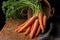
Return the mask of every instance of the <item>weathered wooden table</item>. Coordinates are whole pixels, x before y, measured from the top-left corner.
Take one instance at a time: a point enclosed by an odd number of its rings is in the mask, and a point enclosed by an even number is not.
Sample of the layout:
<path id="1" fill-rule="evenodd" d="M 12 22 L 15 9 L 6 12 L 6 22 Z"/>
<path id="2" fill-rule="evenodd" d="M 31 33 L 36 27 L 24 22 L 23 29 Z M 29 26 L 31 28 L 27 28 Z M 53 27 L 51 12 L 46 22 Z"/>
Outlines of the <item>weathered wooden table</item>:
<path id="1" fill-rule="evenodd" d="M 15 32 L 15 30 L 18 26 L 18 25 L 22 24 L 25 20 L 24 19 L 16 20 L 11 20 L 13 19 L 6 21 L 6 23 L 3 28 L 0 32 L 0 40 L 38 40 L 36 36 L 34 39 L 30 39 L 28 34 L 28 36 L 26 36 L 22 33 Z"/>

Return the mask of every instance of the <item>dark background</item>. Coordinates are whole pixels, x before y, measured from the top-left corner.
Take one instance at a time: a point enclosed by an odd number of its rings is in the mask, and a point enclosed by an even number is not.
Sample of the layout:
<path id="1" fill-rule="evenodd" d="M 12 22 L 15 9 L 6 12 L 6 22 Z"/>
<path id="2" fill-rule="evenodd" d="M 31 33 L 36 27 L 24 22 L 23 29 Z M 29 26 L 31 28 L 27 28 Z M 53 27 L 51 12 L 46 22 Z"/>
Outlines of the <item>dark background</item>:
<path id="1" fill-rule="evenodd" d="M 48 22 L 49 20 L 49 22 L 53 22 L 54 26 L 53 25 L 52 35 L 58 37 L 60 36 L 60 9 L 59 11 L 60 8 L 59 3 L 60 5 L 60 1 L 58 0 L 48 0 L 51 6 L 51 8 L 54 7 L 55 8 L 55 12 L 53 16 L 54 17 L 49 18 Z M 1 8 L 2 4 L 1 4 L 3 1 L 4 0 L 0 0 L 0 30 L 2 29 L 5 23 L 5 17 L 4 13 L 3 13 Z M 7 0 L 5 0 L 5 1 L 6 1 Z"/>
<path id="2" fill-rule="evenodd" d="M 60 8 L 59 3 L 60 5 L 60 1 L 58 0 L 48 0 L 50 3 L 52 8 L 53 6 L 55 8 L 55 12 L 52 18 L 50 18 L 50 21 L 53 22 L 54 26 L 53 25 L 52 35 L 55 37 L 60 37 L 60 9 L 59 11 Z"/>

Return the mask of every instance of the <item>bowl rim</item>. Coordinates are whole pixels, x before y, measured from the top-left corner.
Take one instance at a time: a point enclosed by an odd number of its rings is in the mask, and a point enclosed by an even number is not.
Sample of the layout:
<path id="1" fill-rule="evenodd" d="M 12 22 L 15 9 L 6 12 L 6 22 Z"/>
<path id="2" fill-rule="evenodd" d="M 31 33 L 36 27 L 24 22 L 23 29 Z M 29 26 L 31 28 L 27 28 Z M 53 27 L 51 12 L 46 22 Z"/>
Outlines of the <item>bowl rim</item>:
<path id="1" fill-rule="evenodd" d="M 38 39 L 40 40 L 45 38 L 49 36 L 50 32 L 51 32 L 53 27 L 53 23 L 50 23 L 50 30 L 49 28 L 48 32 L 44 33 L 46 34 L 40 35 L 39 34 Z"/>

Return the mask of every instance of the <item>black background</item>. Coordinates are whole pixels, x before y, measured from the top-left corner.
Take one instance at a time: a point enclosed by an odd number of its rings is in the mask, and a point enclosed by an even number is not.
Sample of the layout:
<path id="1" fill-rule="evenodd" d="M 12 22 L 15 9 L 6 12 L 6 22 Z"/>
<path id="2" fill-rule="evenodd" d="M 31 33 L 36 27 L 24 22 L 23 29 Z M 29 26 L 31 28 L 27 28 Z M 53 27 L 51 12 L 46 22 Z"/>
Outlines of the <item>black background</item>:
<path id="1" fill-rule="evenodd" d="M 47 21 L 52 22 L 55 24 L 53 27 L 53 31 L 52 29 L 53 32 L 51 33 L 55 36 L 60 36 L 60 27 L 56 25 L 58 25 L 59 24 L 60 26 L 60 9 L 59 11 L 60 7 L 59 4 L 60 6 L 60 1 L 58 0 L 48 0 L 51 6 L 51 8 L 54 7 L 55 8 L 55 12 L 53 16 L 54 17 L 49 18 L 49 20 Z M 2 29 L 5 23 L 5 15 L 3 13 L 1 8 L 2 4 L 1 4 L 3 1 L 4 0 L 0 0 L 0 30 Z M 5 1 L 6 1 L 7 0 L 5 0 Z M 59 30 L 58 31 L 58 29 L 59 29 Z"/>

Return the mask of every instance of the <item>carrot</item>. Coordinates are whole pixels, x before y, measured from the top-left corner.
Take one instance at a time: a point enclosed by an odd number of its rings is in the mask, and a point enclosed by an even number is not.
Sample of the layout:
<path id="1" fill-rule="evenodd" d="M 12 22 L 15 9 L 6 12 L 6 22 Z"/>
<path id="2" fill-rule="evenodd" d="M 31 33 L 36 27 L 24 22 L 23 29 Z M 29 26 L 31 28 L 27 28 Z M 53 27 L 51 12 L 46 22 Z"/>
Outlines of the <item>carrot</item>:
<path id="1" fill-rule="evenodd" d="M 17 29 L 14 31 L 17 31 L 23 27 L 21 26 L 24 26 L 25 25 L 27 21 L 25 22 L 21 25 L 19 25 Z M 28 15 L 32 12 L 31 11 L 29 8 L 27 11 L 28 19 L 32 17 L 30 16 Z M 23 8 L 22 12 L 24 10 Z"/>
<path id="2" fill-rule="evenodd" d="M 43 23 L 45 29 L 46 26 L 47 16 L 45 14 L 43 17 Z"/>
<path id="3" fill-rule="evenodd" d="M 35 22 L 32 24 L 31 30 L 32 32 L 33 27 Z"/>
<path id="4" fill-rule="evenodd" d="M 29 26 L 24 34 L 27 35 L 31 30 L 31 26 Z"/>
<path id="5" fill-rule="evenodd" d="M 31 27 L 31 31 L 30 32 L 32 31 L 33 27 L 35 22 L 34 22 Z"/>
<path id="6" fill-rule="evenodd" d="M 38 29 L 35 35 L 36 36 L 38 36 L 39 32 L 40 34 L 41 29 L 40 24 L 38 28 Z"/>
<path id="7" fill-rule="evenodd" d="M 31 10 L 32 9 L 28 8 L 27 13 L 28 17 L 27 15 L 28 19 L 31 18 Z M 31 30 L 31 26 L 29 26 L 24 34 L 27 35 Z"/>
<path id="8" fill-rule="evenodd" d="M 23 27 L 21 26 L 24 26 L 25 25 L 27 21 L 23 23 L 24 24 L 19 25 L 17 29 L 14 30 L 17 31 Z"/>
<path id="9" fill-rule="evenodd" d="M 33 38 L 34 35 L 37 30 L 38 26 L 38 19 L 36 19 L 33 26 L 32 31 L 30 33 L 30 38 Z"/>
<path id="10" fill-rule="evenodd" d="M 28 19 L 32 16 L 28 14 L 31 14 L 31 10 L 30 7 L 27 11 Z M 14 31 L 19 31 L 17 30 L 21 29 L 21 27 L 25 25 L 26 22 L 22 23 L 24 24 L 18 26 L 18 28 Z M 25 9 L 22 9 L 21 14 L 22 12 L 22 11 Z"/>
<path id="11" fill-rule="evenodd" d="M 44 12 L 40 11 L 38 17 L 40 26 L 42 30 L 42 34 L 44 32 L 43 23 L 43 13 Z"/>
<path id="12" fill-rule="evenodd" d="M 33 23 L 37 17 L 38 16 L 34 16 L 30 18 L 27 22 L 22 28 L 17 31 L 20 32 L 22 31 Z"/>

